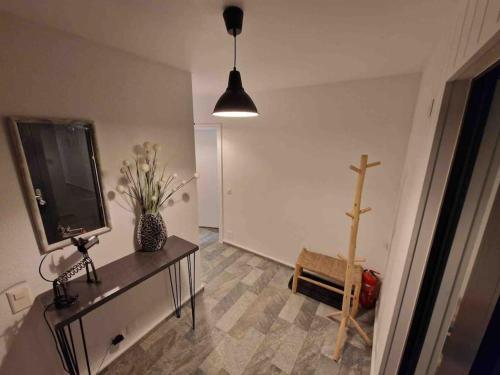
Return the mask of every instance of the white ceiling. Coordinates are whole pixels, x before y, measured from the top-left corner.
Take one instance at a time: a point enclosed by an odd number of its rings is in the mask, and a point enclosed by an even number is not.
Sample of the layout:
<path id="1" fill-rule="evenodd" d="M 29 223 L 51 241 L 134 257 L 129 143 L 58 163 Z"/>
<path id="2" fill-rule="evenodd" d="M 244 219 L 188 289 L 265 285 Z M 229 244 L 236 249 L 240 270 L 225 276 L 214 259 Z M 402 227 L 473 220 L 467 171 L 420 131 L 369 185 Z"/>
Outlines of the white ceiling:
<path id="1" fill-rule="evenodd" d="M 0 9 L 55 28 L 79 35 L 96 42 L 117 48 L 194 73 L 193 86 L 196 94 L 221 93 L 226 86 L 228 73 L 232 65 L 232 40 L 225 30 L 221 12 L 225 5 L 240 5 L 245 11 L 243 32 L 238 38 L 238 68 L 241 72 L 245 88 L 249 91 L 308 85 L 421 71 L 434 43 L 444 28 L 456 5 L 456 0 L 250 0 L 243 1 L 199 0 L 1 0 Z"/>

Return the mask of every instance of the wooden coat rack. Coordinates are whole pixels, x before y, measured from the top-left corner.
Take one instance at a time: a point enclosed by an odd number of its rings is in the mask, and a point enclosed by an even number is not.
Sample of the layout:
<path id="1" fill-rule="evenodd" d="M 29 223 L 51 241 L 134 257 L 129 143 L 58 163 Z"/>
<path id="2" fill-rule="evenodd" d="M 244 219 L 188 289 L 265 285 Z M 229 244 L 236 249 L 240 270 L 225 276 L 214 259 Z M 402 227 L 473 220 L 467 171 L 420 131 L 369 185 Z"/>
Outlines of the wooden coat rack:
<path id="1" fill-rule="evenodd" d="M 351 296 L 353 284 L 353 275 L 355 264 L 363 260 L 356 259 L 356 246 L 359 223 L 360 215 L 365 213 L 371 211 L 370 206 L 361 210 L 361 200 L 365 176 L 367 168 L 378 166 L 382 162 L 376 162 L 368 163 L 368 155 L 362 154 L 359 168 L 352 165 L 349 168 L 358 174 L 353 207 L 352 211 L 346 213 L 352 220 L 350 235 L 350 239 L 345 277 L 344 291 L 343 295 L 342 310 L 329 315 L 327 317 L 340 319 L 340 325 L 336 341 L 336 347 L 332 358 L 337 361 L 340 359 L 346 336 L 346 331 L 350 323 L 351 323 L 359 334 L 370 347 L 371 341 L 367 334 L 355 319 L 355 315 L 351 311 Z"/>

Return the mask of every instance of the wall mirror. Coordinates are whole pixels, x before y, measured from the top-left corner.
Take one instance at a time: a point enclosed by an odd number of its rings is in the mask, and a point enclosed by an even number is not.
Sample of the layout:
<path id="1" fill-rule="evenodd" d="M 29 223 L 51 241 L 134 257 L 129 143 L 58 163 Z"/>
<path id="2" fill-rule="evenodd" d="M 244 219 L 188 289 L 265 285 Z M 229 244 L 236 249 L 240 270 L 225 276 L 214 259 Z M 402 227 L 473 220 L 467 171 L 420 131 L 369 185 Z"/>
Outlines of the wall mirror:
<path id="1" fill-rule="evenodd" d="M 106 232 L 111 229 L 101 186 L 101 177 L 93 123 L 85 120 L 68 120 L 9 118 L 14 142 L 15 160 L 20 171 L 35 232 L 41 252 L 48 252 L 71 244 L 71 237 L 88 237 Z"/>

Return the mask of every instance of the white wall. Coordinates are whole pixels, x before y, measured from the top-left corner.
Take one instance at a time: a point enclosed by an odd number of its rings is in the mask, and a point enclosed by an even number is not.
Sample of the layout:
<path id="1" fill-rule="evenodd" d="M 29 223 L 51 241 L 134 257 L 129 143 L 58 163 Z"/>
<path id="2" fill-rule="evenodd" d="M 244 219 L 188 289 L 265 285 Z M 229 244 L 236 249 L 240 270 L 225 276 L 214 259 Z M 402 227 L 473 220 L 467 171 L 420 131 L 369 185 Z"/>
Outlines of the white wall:
<path id="1" fill-rule="evenodd" d="M 379 302 L 375 327 L 371 374 L 379 374 L 383 372 L 383 362 L 384 350 L 392 338 L 391 324 L 400 319 L 405 319 L 408 323 L 411 316 L 397 316 L 400 301 L 399 294 L 404 290 L 407 273 L 405 266 L 410 256 L 410 245 L 413 232 L 416 227 L 417 212 L 423 192 L 424 181 L 443 99 L 445 85 L 457 72 L 466 67 L 472 57 L 481 49 L 487 48 L 491 43 L 494 36 L 500 30 L 500 23 L 496 16 L 500 9 L 500 1 L 460 0 L 457 9 L 450 10 L 449 20 L 443 20 L 449 24 L 446 34 L 436 36 L 438 43 L 424 71 L 405 161 L 401 196 L 386 274 Z M 414 255 L 420 259 L 418 263 L 420 268 L 417 272 L 423 272 L 428 249 L 424 253 Z M 396 350 L 402 351 L 403 343 L 395 343 Z M 416 294 L 411 300 L 416 301 Z"/>
<path id="2" fill-rule="evenodd" d="M 288 264 L 294 264 L 302 245 L 332 255 L 347 251 L 350 221 L 344 213 L 352 208 L 356 176 L 347 166 L 359 163 L 360 154 L 367 153 L 371 161 L 381 160 L 383 166 L 369 170 L 366 181 L 363 206 L 371 206 L 373 211 L 363 216 L 359 232 L 358 255 L 367 258 L 367 267 L 383 272 L 389 246 L 400 184 L 401 173 L 420 79 L 420 74 L 399 76 L 257 93 L 251 93 L 261 115 L 254 119 L 223 120 L 224 240 L 258 252 Z M 194 104 L 195 121 L 200 122 L 214 121 L 210 114 L 217 97 L 197 96 L 195 91 Z"/>
<path id="3" fill-rule="evenodd" d="M 423 99 L 433 95 L 432 84 L 438 78 L 435 71 L 426 70 L 423 76 L 414 117 L 414 124 L 418 122 L 419 126 L 413 126 L 410 137 L 402 180 L 402 188 L 399 199 L 400 203 L 398 209 L 391 245 L 391 249 L 386 269 L 384 281 L 380 296 L 375 327 L 372 361 L 372 370 L 379 368 L 386 342 L 393 312 L 403 276 L 405 260 L 408 254 L 409 246 L 414 225 L 427 166 L 429 159 L 435 128 L 429 115 L 430 103 Z M 437 117 L 434 112 L 432 118 Z M 440 97 L 435 99 L 439 101 Z"/>
<path id="4" fill-rule="evenodd" d="M 116 186 L 121 160 L 132 155 L 133 145 L 149 140 L 162 144 L 166 156 L 173 156 L 170 166 L 183 179 L 194 173 L 195 163 L 190 73 L 152 63 L 129 54 L 97 45 L 80 38 L 34 25 L 0 12 L 0 90 L 1 116 L 13 115 L 87 118 L 95 121 L 100 152 L 105 193 Z M 20 281 L 27 281 L 35 295 L 51 287 L 38 276 L 37 268 L 41 258 L 29 219 L 11 150 L 7 128 L 3 127 L 0 133 L 0 178 L 2 182 L 0 236 L 0 292 Z M 128 326 L 129 330 L 120 348 L 124 349 L 172 310 L 171 299 L 166 275 L 160 274 L 85 317 L 90 354 L 94 363 L 100 362 L 111 338 Z M 22 324 L 26 311 L 12 316 L 4 293 L 0 297 L 0 374 L 56 374 L 62 372 L 53 344 L 44 323 L 39 306 L 34 306 Z M 90 253 L 99 267 L 133 252 L 134 217 L 115 200 L 109 202 L 113 231 L 101 236 L 101 243 Z M 187 203 L 180 198 L 164 214 L 169 232 L 197 243 L 197 219 L 196 188 L 194 184 L 186 188 L 191 198 Z M 55 266 L 74 251 L 68 248 L 54 253 L 46 262 Z M 113 359 L 121 350 L 108 355 L 108 360 Z M 48 266 L 44 273 L 51 274 Z"/>
<path id="5" fill-rule="evenodd" d="M 199 225 L 205 227 L 219 228 L 220 204 L 220 191 L 219 185 L 217 144 L 218 140 L 217 129 L 199 127 L 195 129 L 195 140 L 196 168 L 201 177 L 197 180 L 198 196 L 198 201 Z"/>

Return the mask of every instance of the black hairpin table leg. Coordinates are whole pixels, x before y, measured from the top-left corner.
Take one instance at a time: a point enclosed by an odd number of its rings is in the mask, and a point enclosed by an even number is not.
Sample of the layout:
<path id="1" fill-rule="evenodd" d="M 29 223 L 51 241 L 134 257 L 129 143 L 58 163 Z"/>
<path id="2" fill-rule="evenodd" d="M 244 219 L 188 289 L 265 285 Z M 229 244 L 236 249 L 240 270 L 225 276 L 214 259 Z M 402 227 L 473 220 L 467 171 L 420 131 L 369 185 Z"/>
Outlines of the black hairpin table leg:
<path id="1" fill-rule="evenodd" d="M 181 314 L 182 295 L 181 286 L 181 281 L 180 262 L 173 263 L 174 275 L 174 281 L 172 281 L 172 274 L 170 265 L 168 268 L 170 282 L 174 304 L 176 318 L 180 318 Z"/>
<path id="2" fill-rule="evenodd" d="M 173 264 L 173 273 L 170 266 L 168 269 L 169 277 L 171 288 L 172 296 L 174 304 L 175 314 L 178 319 L 181 315 L 182 302 L 181 277 L 180 260 Z M 191 260 L 191 255 L 187 255 L 186 258 L 188 266 L 189 288 L 190 296 L 190 300 L 192 313 L 193 329 L 195 329 L 195 277 L 196 273 L 195 260 L 195 252 L 192 255 L 192 263 Z"/>
<path id="3" fill-rule="evenodd" d="M 71 345 L 71 351 L 77 373 L 79 373 L 79 368 L 77 356 L 77 352 L 76 352 L 74 343 L 73 336 L 71 328 L 71 324 L 68 324 L 67 328 L 68 328 Z"/>
<path id="4" fill-rule="evenodd" d="M 79 375 L 79 369 L 75 350 L 74 349 L 74 343 L 70 326 L 69 329 L 71 345 L 70 347 L 65 327 L 56 329 L 56 336 L 66 368 L 69 373 L 73 375 Z"/>
<path id="5" fill-rule="evenodd" d="M 193 256 L 193 266 L 191 266 L 191 259 L 190 255 L 187 256 L 188 272 L 189 280 L 190 296 L 192 315 L 193 331 L 195 328 L 195 279 L 196 274 L 195 259 L 195 255 L 196 253 L 194 251 Z"/>
<path id="6" fill-rule="evenodd" d="M 85 336 L 83 325 L 82 318 L 79 318 L 79 323 L 82 341 L 83 346 L 84 350 L 85 357 L 88 374 L 90 375 L 91 373 L 90 363 L 88 353 Z"/>
<path id="7" fill-rule="evenodd" d="M 73 333 L 71 328 L 71 324 L 55 329 L 56 337 L 63 359 L 66 371 L 72 375 L 79 375 L 80 371 L 78 361 L 78 356 L 75 347 L 75 342 L 73 337 Z M 91 375 L 91 371 L 90 364 L 83 325 L 82 318 L 78 319 L 79 323 L 82 342 L 88 374 Z"/>

